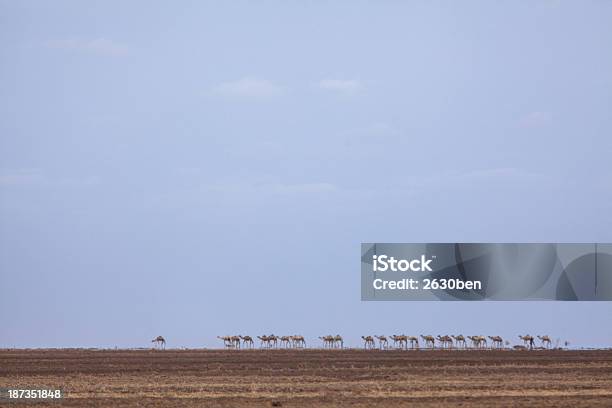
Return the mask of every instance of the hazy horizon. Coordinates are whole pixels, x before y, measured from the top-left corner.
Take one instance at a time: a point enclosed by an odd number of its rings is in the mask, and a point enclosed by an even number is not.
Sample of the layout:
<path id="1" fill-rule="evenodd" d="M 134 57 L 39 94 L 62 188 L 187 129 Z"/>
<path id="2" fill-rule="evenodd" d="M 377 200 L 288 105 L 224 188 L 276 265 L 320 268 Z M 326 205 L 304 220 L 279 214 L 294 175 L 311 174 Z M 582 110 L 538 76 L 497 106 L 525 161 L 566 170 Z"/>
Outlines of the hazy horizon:
<path id="1" fill-rule="evenodd" d="M 0 322 L 0 347 L 148 347 L 152 338 L 163 334 L 170 347 L 222 347 L 217 335 L 301 334 L 312 339 L 325 334 L 341 334 L 355 347 L 366 334 L 497 334 L 516 342 L 518 334 L 547 334 L 578 347 L 612 347 L 611 302 L 360 302 L 360 242 L 612 242 L 612 1 L 460 2 L 179 2 L 0 1 Z"/>

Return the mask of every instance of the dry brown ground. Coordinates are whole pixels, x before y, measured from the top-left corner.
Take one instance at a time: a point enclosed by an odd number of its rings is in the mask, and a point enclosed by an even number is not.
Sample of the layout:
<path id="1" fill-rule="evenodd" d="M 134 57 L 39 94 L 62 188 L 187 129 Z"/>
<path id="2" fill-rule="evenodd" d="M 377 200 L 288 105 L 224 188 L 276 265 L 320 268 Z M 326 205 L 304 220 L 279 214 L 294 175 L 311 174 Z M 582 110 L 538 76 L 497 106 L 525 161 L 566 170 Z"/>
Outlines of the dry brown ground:
<path id="1" fill-rule="evenodd" d="M 262 406 L 302 407 L 311 406 L 351 406 L 355 407 L 386 406 L 512 406 L 549 407 L 566 406 L 577 407 L 612 406 L 612 351 L 411 351 L 315 350 L 233 351 L 211 350 L 60 350 L 0 350 L 0 387 L 34 387 L 63 388 L 67 393 L 67 398 L 58 402 L 29 404 L 33 406 L 53 405 L 77 407 L 98 406 L 111 407 L 144 406 L 148 407 L 187 406 L 241 407 Z M 0 406 L 21 407 L 27 404 L 0 401 Z"/>

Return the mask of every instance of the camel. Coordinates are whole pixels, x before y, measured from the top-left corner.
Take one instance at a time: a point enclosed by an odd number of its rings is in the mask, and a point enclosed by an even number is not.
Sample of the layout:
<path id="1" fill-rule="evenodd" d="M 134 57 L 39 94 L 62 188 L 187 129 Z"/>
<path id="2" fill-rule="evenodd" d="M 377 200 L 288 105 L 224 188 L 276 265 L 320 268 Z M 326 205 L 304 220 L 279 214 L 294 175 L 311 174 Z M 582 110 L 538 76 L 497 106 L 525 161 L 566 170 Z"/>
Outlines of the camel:
<path id="1" fill-rule="evenodd" d="M 165 349 L 166 341 L 163 336 L 158 336 L 150 342 L 155 343 L 154 347 L 158 347 L 162 349 Z"/>
<path id="2" fill-rule="evenodd" d="M 374 336 L 379 342 L 379 347 L 381 350 L 385 349 L 385 351 L 388 347 L 388 341 L 386 336 L 382 335 L 380 336 Z"/>
<path id="3" fill-rule="evenodd" d="M 488 344 L 487 343 L 487 338 L 483 336 L 477 336 L 478 339 L 482 346 L 482 348 L 487 348 Z"/>
<path id="4" fill-rule="evenodd" d="M 393 344 L 394 348 L 398 348 L 397 345 L 399 344 L 399 349 L 407 348 L 407 336 L 403 335 L 394 335 L 390 336 L 393 341 Z"/>
<path id="5" fill-rule="evenodd" d="M 397 348 L 397 345 L 400 340 L 398 336 L 396 335 L 391 335 L 390 337 L 393 342 L 393 348 Z M 401 344 L 400 345 L 401 347 Z"/>
<path id="6" fill-rule="evenodd" d="M 270 347 L 276 348 L 278 347 L 278 343 L 279 337 L 273 334 L 272 334 L 268 336 Z"/>
<path id="7" fill-rule="evenodd" d="M 468 336 L 468 339 L 470 339 L 472 343 L 473 348 L 486 348 L 487 344 L 487 339 L 483 336 Z"/>
<path id="8" fill-rule="evenodd" d="M 441 348 L 452 348 L 453 344 L 452 339 L 451 337 L 447 335 L 443 336 L 438 335 L 437 338 L 438 342 L 441 344 Z"/>
<path id="9" fill-rule="evenodd" d="M 292 342 L 290 336 L 280 336 L 279 339 L 280 343 L 280 347 L 289 348 L 292 346 Z"/>
<path id="10" fill-rule="evenodd" d="M 487 346 L 487 338 L 484 336 L 477 336 L 480 338 L 480 341 L 486 349 Z"/>
<path id="11" fill-rule="evenodd" d="M 254 346 L 254 342 L 251 336 L 239 336 L 242 340 L 243 341 L 243 345 L 247 345 L 249 346 L 247 347 L 252 349 Z"/>
<path id="12" fill-rule="evenodd" d="M 323 347 L 326 348 L 332 348 L 334 344 L 334 337 L 330 335 L 325 335 L 327 336 L 319 337 L 319 339 L 323 340 Z"/>
<path id="13" fill-rule="evenodd" d="M 233 348 L 238 349 L 240 349 L 241 341 L 240 335 L 236 336 L 230 336 L 230 340 L 233 346 Z"/>
<path id="14" fill-rule="evenodd" d="M 537 334 L 537 338 L 540 340 L 543 347 L 550 348 L 552 344 L 550 337 L 547 335 L 542 336 L 538 335 Z"/>
<path id="15" fill-rule="evenodd" d="M 224 343 L 224 347 L 227 348 L 233 348 L 234 346 L 233 339 L 232 341 L 232 336 L 217 336 L 217 338 L 221 339 Z"/>
<path id="16" fill-rule="evenodd" d="M 492 340 L 492 343 L 491 348 L 499 348 L 499 349 L 503 348 L 503 339 L 499 336 L 488 336 L 488 338 Z"/>
<path id="17" fill-rule="evenodd" d="M 430 335 L 426 335 L 426 336 L 421 335 L 421 338 L 425 341 L 426 347 L 435 348 L 435 339 L 434 337 Z"/>
<path id="18" fill-rule="evenodd" d="M 477 348 L 479 344 L 478 345 L 479 341 L 478 338 L 475 336 L 467 336 L 467 340 L 468 338 L 471 342 L 471 347 L 473 348 Z"/>
<path id="19" fill-rule="evenodd" d="M 270 348 L 271 345 L 269 336 L 265 335 L 261 336 L 257 336 L 257 337 L 260 341 L 260 348 Z"/>
<path id="20" fill-rule="evenodd" d="M 411 347 L 411 349 L 419 348 L 419 342 L 418 337 L 412 336 L 407 336 L 406 339 L 407 342 L 410 341 Z"/>
<path id="21" fill-rule="evenodd" d="M 342 349 L 344 348 L 343 343 L 343 339 L 340 335 L 336 335 L 333 340 L 333 343 L 334 345 L 337 344 L 335 347 Z"/>
<path id="22" fill-rule="evenodd" d="M 518 337 L 523 341 L 525 345 L 529 347 L 530 349 L 533 348 L 534 338 L 528 334 L 524 336 L 520 335 Z"/>
<path id="23" fill-rule="evenodd" d="M 455 336 L 453 335 L 451 336 L 455 341 L 456 347 L 459 348 L 460 346 L 465 349 L 467 346 L 465 338 L 463 335 L 459 335 Z"/>
<path id="24" fill-rule="evenodd" d="M 368 335 L 369 336 L 361 336 L 364 341 L 364 349 L 371 349 L 375 348 L 375 343 L 373 337 Z"/>
<path id="25" fill-rule="evenodd" d="M 300 335 L 293 335 L 295 336 L 290 336 L 291 341 L 294 348 L 304 348 L 306 347 L 306 343 L 304 337 Z"/>

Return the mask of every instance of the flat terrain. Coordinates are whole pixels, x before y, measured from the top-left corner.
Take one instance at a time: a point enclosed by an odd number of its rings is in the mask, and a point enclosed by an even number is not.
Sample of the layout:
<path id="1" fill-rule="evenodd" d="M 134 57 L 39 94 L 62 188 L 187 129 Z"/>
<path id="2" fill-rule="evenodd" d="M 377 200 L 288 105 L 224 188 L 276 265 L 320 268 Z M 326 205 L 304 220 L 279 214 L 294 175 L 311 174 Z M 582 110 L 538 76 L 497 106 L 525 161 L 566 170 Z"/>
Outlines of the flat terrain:
<path id="1" fill-rule="evenodd" d="M 104 350 L 59 349 L 55 350 L 0 350 L 0 387 L 41 388 L 63 388 L 68 396 L 60 402 L 30 402 L 31 407 L 48 405 L 77 407 L 92 406 L 125 407 L 210 406 L 223 407 L 280 406 L 284 407 L 339 406 L 369 407 L 374 406 L 484 406 L 577 407 L 612 406 L 612 350 L 576 351 L 444 351 L 280 350 L 225 351 L 221 350 Z M 22 402 L 0 401 L 0 406 L 27 406 Z"/>

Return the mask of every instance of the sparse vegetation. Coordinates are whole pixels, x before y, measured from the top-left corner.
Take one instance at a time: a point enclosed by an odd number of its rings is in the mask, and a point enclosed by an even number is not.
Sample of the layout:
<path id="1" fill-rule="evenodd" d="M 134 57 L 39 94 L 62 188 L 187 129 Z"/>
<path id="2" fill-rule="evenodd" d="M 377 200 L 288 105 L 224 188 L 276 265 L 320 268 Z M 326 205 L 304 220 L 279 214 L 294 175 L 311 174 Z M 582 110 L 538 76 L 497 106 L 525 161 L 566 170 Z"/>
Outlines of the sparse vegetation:
<path id="1" fill-rule="evenodd" d="M 494 350 L 439 350 L 424 352 L 408 352 L 401 350 L 378 352 L 360 349 L 331 350 L 313 349 L 280 349 L 274 350 L 257 350 L 242 353 L 231 350 L 119 350 L 56 349 L 52 350 L 0 350 L 0 387 L 58 387 L 66 390 L 66 399 L 59 404 L 63 407 L 102 406 L 193 407 L 248 407 L 259 406 L 322 407 L 419 406 L 432 407 L 457 405 L 555 407 L 559 406 L 606 407 L 612 405 L 612 350 L 570 351 L 547 350 L 524 352 L 513 352 Z M 34 406 L 45 406 L 37 401 Z"/>

